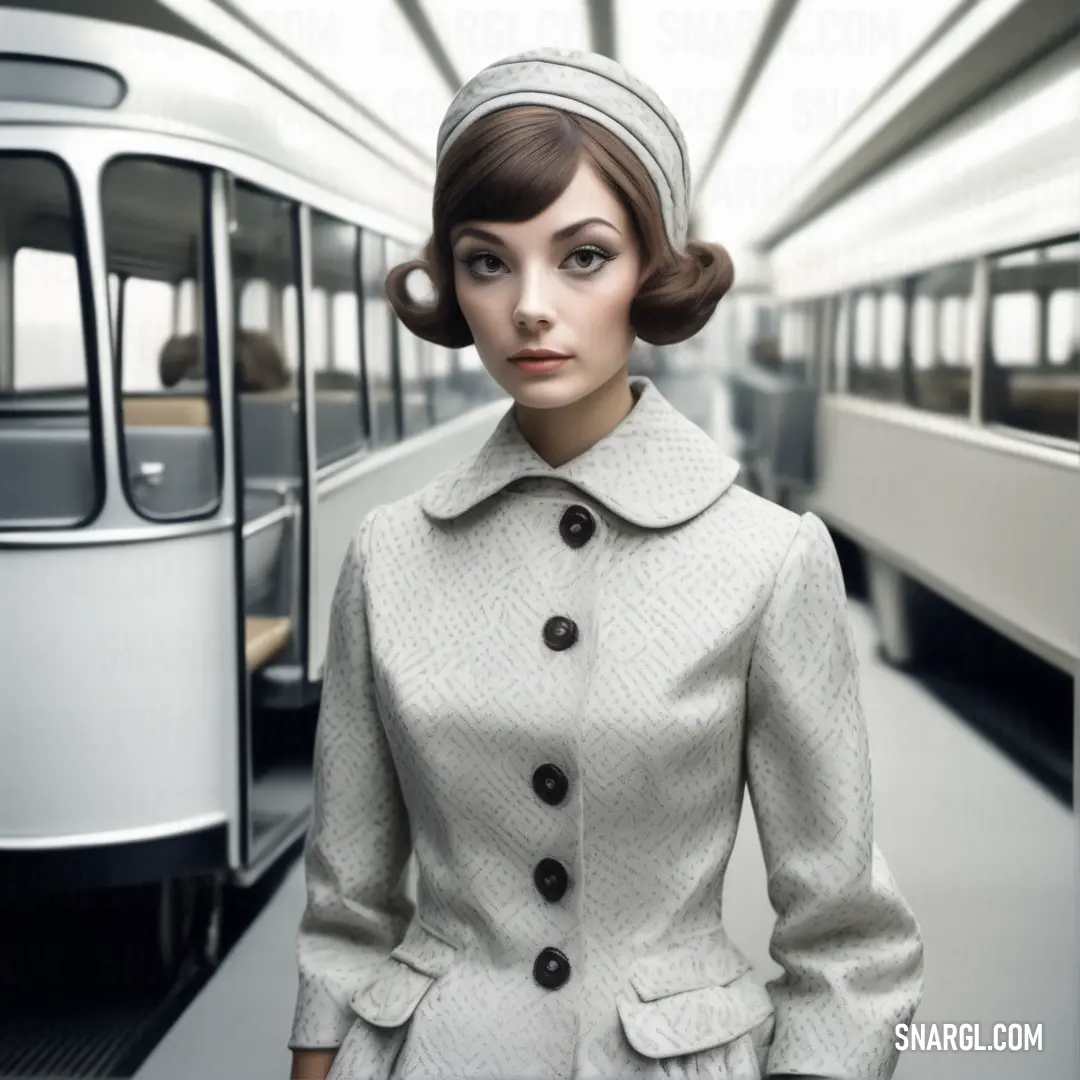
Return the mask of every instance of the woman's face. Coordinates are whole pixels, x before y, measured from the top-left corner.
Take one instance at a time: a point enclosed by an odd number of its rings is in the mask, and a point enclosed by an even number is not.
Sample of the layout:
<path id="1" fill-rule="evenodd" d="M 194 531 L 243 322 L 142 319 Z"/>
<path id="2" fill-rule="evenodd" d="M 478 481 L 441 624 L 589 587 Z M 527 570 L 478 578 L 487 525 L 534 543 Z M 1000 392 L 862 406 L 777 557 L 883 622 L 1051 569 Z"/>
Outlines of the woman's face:
<path id="1" fill-rule="evenodd" d="M 467 221 L 451 230 L 456 295 L 484 365 L 498 384 L 520 404 L 530 408 L 556 408 L 574 403 L 625 372 L 634 334 L 630 322 L 630 308 L 639 286 L 641 260 L 630 219 L 615 195 L 589 163 L 583 161 L 567 189 L 552 205 L 531 220 L 518 223 Z M 518 358 L 523 350 L 546 350 L 565 358 L 544 370 L 532 369 Z"/>

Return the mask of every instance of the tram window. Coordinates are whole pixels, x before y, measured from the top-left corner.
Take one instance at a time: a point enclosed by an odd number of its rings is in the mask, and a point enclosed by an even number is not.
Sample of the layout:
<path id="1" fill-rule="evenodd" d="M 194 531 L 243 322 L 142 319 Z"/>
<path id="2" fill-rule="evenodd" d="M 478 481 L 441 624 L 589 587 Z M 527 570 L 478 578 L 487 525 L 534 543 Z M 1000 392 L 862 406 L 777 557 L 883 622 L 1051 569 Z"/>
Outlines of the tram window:
<path id="1" fill-rule="evenodd" d="M 864 293 L 855 297 L 853 354 L 852 359 L 859 367 L 868 367 L 873 363 L 874 355 L 875 319 L 876 297 L 872 294 Z"/>
<path id="2" fill-rule="evenodd" d="M 1049 246 L 1044 252 L 1046 260 L 1054 264 L 1061 263 L 1066 267 L 1066 280 L 1057 282 L 1049 294 L 1047 310 L 1047 359 L 1050 365 L 1064 365 L 1074 371 L 1080 370 L 1080 240 Z"/>
<path id="3" fill-rule="evenodd" d="M 181 281 L 177 289 L 176 298 L 176 304 L 177 332 L 182 333 L 193 333 L 197 331 L 201 318 L 198 309 L 201 302 L 201 296 L 198 283 L 191 278 Z"/>
<path id="4" fill-rule="evenodd" d="M 336 293 L 331 297 L 329 310 L 328 347 L 333 349 L 334 369 L 343 376 L 347 374 L 358 381 L 361 374 L 361 353 L 359 279 L 358 275 L 353 291 Z M 354 265 L 359 266 L 358 257 Z"/>
<path id="5" fill-rule="evenodd" d="M 490 380 L 481 366 L 478 379 L 467 367 L 461 350 L 452 350 L 418 339 L 418 346 L 422 355 L 427 385 L 427 404 L 432 423 L 441 423 L 465 412 L 489 399 L 487 391 Z M 417 303 L 428 304 L 434 302 L 435 294 L 430 281 L 424 273 L 416 272 L 407 279 L 407 288 L 410 295 Z M 415 257 L 404 251 L 399 251 L 395 262 Z M 399 323 L 398 333 L 407 333 Z"/>
<path id="6" fill-rule="evenodd" d="M 454 352 L 444 347 L 429 343 L 428 371 L 432 393 L 432 404 L 436 422 L 443 422 L 462 411 L 460 407 L 455 411 L 455 405 L 449 393 L 449 388 L 453 370 Z"/>
<path id="7" fill-rule="evenodd" d="M 406 437 L 419 434 L 433 424 L 429 394 L 430 385 L 428 349 L 430 344 L 416 337 L 399 322 L 395 322 L 395 332 L 398 338 L 397 346 L 401 375 L 404 433 Z"/>
<path id="8" fill-rule="evenodd" d="M 730 298 L 729 305 L 723 305 L 718 309 L 720 318 L 726 321 L 728 332 L 729 365 L 734 369 L 746 367 L 750 362 L 750 345 L 754 335 L 758 299 L 752 295 L 736 294 Z"/>
<path id="9" fill-rule="evenodd" d="M 460 392 L 466 401 L 465 409 L 505 398 L 505 393 L 496 381 L 487 371 L 474 344 L 456 351 L 454 362 L 459 366 L 454 385 Z"/>
<path id="10" fill-rule="evenodd" d="M 0 281 L 7 280 L 10 291 L 1 301 L 12 317 L 0 335 L 0 528 L 69 528 L 91 519 L 102 496 L 101 478 L 94 466 L 94 441 L 99 436 L 91 422 L 88 388 L 94 352 L 85 315 L 90 303 L 81 286 L 78 260 L 84 259 L 82 230 L 68 173 L 56 160 L 30 155 L 0 155 Z"/>
<path id="11" fill-rule="evenodd" d="M 834 345 L 829 355 L 829 373 L 827 383 L 827 389 L 834 392 L 846 392 L 850 362 L 850 354 L 853 335 L 853 298 L 849 295 L 837 296 L 834 308 L 834 316 L 835 322 L 833 338 Z"/>
<path id="12" fill-rule="evenodd" d="M 179 329 L 174 323 L 174 308 L 177 286 L 167 281 L 129 277 L 124 281 L 123 338 L 117 351 L 122 371 L 122 385 L 124 394 L 159 391 L 163 388 L 159 359 L 165 347 Z M 201 357 L 198 363 L 202 371 Z"/>
<path id="13" fill-rule="evenodd" d="M 115 324 L 114 357 L 122 403 L 125 487 L 132 505 L 143 516 L 159 520 L 204 516 L 215 511 L 220 501 L 220 455 L 206 366 L 214 354 L 206 341 L 201 316 L 208 248 L 205 236 L 208 190 L 206 175 L 194 167 L 135 158 L 120 158 L 106 166 L 101 185 L 107 268 L 121 280 L 112 315 Z M 182 328 L 180 322 L 182 283 L 189 280 L 198 298 L 192 323 Z"/>
<path id="14" fill-rule="evenodd" d="M 429 371 L 429 344 L 416 336 L 394 316 L 393 324 L 399 362 L 404 432 L 406 437 L 417 435 L 434 424 L 434 412 L 431 394 L 432 389 Z M 390 267 L 418 257 L 419 253 L 395 241 L 388 241 L 387 252 Z M 416 288 L 412 281 L 409 286 Z"/>
<path id="15" fill-rule="evenodd" d="M 1038 329 L 1039 315 L 1037 298 L 1032 294 L 1013 293 L 995 296 L 992 309 L 991 338 L 993 355 L 996 363 L 1008 367 L 1035 367 L 1038 362 Z"/>
<path id="16" fill-rule="evenodd" d="M 311 368 L 317 376 L 333 370 L 333 358 L 329 352 L 327 323 L 328 319 L 328 299 L 326 290 L 315 287 L 308 293 L 305 307 L 307 338 Z"/>
<path id="17" fill-rule="evenodd" d="M 902 366 L 904 339 L 904 300 L 900 285 L 884 285 L 857 292 L 854 297 L 854 325 L 853 344 L 848 380 L 849 392 L 856 395 L 886 401 L 904 401 Z"/>
<path id="18" fill-rule="evenodd" d="M 753 315 L 753 327 L 749 341 L 748 354 L 750 362 L 753 366 L 763 370 L 776 373 L 780 371 L 782 363 L 781 350 L 781 314 L 772 303 L 756 303 Z"/>
<path id="19" fill-rule="evenodd" d="M 1074 240 L 1035 247 L 991 260 L 989 337 L 984 399 L 984 419 L 1028 432 L 1076 441 L 1080 438 L 1080 292 L 1080 245 Z"/>
<path id="20" fill-rule="evenodd" d="M 295 492 L 299 488 L 304 460 L 298 374 L 302 357 L 298 303 L 299 260 L 296 204 L 272 194 L 236 181 L 230 244 L 233 289 L 236 300 L 237 339 L 234 358 L 239 408 L 245 519 L 251 520 L 266 509 L 266 484 L 281 485 Z"/>
<path id="21" fill-rule="evenodd" d="M 913 404 L 920 408 L 939 413 L 967 417 L 970 411 L 971 378 L 974 361 L 973 327 L 971 320 L 973 300 L 974 266 L 970 262 L 937 268 L 916 278 L 913 285 L 911 323 L 912 385 Z"/>
<path id="22" fill-rule="evenodd" d="M 301 308 L 298 204 L 230 177 L 229 260 L 235 334 L 233 368 L 237 402 L 238 484 L 246 533 L 242 548 L 241 604 L 246 636 L 256 627 L 251 619 L 270 619 L 285 641 L 274 655 L 274 663 L 297 664 L 306 647 L 306 569 L 300 556 L 303 521 L 304 471 L 308 463 L 304 439 L 302 377 L 307 358 L 301 330 L 307 310 Z M 261 682 L 250 682 L 253 709 L 261 707 Z M 252 634 L 245 639 L 253 649 L 257 638 Z"/>
<path id="23" fill-rule="evenodd" d="M 1057 290 L 1049 297 L 1048 312 L 1048 362 L 1053 365 L 1069 365 L 1075 370 L 1080 360 L 1080 289 Z"/>
<path id="24" fill-rule="evenodd" d="M 316 412 L 315 435 L 318 463 L 322 466 L 356 453 L 363 447 L 365 439 L 361 418 L 360 343 L 358 299 L 359 289 L 358 231 L 355 227 L 312 210 L 311 221 L 313 289 L 308 303 L 310 357 L 314 375 Z"/>
<path id="25" fill-rule="evenodd" d="M 812 343 L 810 306 L 806 304 L 795 304 L 784 307 L 780 313 L 780 356 L 782 372 L 802 383 L 812 379 Z"/>
<path id="26" fill-rule="evenodd" d="M 21 247 L 16 252 L 13 265 L 15 304 L 14 374 L 13 387 L 16 391 L 37 391 L 80 388 L 85 392 L 87 375 L 85 345 L 79 295 L 78 269 L 74 255 Z M 54 318 L 62 310 L 64 318 Z"/>
<path id="27" fill-rule="evenodd" d="M 266 344 L 268 348 L 262 351 L 236 350 L 238 391 L 242 393 L 263 393 L 282 389 L 295 382 L 299 364 L 299 318 L 296 287 L 292 285 L 281 286 L 263 279 L 241 281 L 237 319 L 241 342 Z"/>
<path id="28" fill-rule="evenodd" d="M 903 296 L 898 292 L 889 292 L 882 295 L 880 301 L 880 336 L 879 345 L 881 364 L 886 370 L 894 371 L 902 364 L 904 341 L 904 322 L 905 308 Z"/>
<path id="29" fill-rule="evenodd" d="M 430 364 L 433 406 L 436 422 L 441 423 L 460 415 L 476 404 L 469 396 L 462 382 L 463 369 L 461 351 L 431 344 Z"/>
<path id="30" fill-rule="evenodd" d="M 299 298 L 298 288 L 292 284 L 287 284 L 282 291 L 282 347 L 286 370 L 294 380 L 300 370 L 301 356 Z"/>
<path id="31" fill-rule="evenodd" d="M 394 317 L 385 293 L 385 281 L 388 270 L 388 264 L 385 238 L 364 229 L 361 235 L 363 313 L 363 353 L 365 361 L 371 423 L 371 444 L 376 447 L 390 446 L 398 440 L 398 432 L 396 415 Z"/>

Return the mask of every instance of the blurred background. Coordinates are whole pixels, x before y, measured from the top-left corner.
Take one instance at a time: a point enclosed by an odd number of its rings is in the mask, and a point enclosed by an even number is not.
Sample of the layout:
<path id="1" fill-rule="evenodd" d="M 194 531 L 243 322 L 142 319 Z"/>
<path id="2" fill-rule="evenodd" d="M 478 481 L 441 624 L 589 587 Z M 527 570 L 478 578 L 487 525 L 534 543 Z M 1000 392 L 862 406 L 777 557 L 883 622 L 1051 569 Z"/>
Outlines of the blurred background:
<path id="1" fill-rule="evenodd" d="M 684 127 L 693 175 L 692 235 L 728 247 L 737 281 L 703 332 L 678 347 L 635 345 L 630 364 L 741 463 L 740 485 L 829 526 L 844 568 L 871 741 L 877 839 L 926 936 L 925 1022 L 1011 1024 L 1002 1051 L 907 1050 L 899 1078 L 1063 1080 L 1080 1072 L 1074 781 L 1075 678 L 1080 648 L 1080 13 L 1074 0 L 475 0 L 31 0 L 0 4 L 0 1077 L 285 1077 L 303 877 L 298 859 L 311 814 L 311 760 L 332 592 L 347 542 L 370 507 L 408 494 L 481 445 L 509 404 L 474 353 L 419 342 L 395 320 L 382 290 L 387 270 L 427 242 L 437 127 L 455 91 L 485 64 L 547 44 L 606 53 L 654 87 Z M 780 972 L 767 950 L 773 916 L 748 803 L 724 898 L 725 923 L 766 979 Z"/>

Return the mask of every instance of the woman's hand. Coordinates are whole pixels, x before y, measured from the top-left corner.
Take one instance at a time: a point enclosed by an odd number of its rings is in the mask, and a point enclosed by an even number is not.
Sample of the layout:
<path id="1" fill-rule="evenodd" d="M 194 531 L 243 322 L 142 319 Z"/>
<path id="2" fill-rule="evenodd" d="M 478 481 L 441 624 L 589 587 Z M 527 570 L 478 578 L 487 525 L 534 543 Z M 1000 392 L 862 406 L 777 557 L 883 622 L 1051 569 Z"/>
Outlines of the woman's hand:
<path id="1" fill-rule="evenodd" d="M 293 1061 L 291 1075 L 291 1080 L 325 1080 L 331 1069 L 337 1053 L 335 1048 L 334 1050 L 299 1050 L 293 1052 Z"/>

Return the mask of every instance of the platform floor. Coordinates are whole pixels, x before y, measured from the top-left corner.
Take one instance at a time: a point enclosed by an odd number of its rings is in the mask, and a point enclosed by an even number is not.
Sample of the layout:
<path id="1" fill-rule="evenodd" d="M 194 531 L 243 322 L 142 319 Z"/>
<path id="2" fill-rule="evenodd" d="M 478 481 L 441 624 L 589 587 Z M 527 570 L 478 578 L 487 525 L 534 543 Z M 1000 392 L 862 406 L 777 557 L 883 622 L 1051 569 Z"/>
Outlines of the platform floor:
<path id="1" fill-rule="evenodd" d="M 874 772 L 877 840 L 923 928 L 926 954 L 926 995 L 916 1020 L 961 1023 L 1029 1022 L 1043 1024 L 1043 1052 L 1013 1053 L 908 1052 L 901 1058 L 896 1080 L 1062 1080 L 1080 1075 L 1076 1033 L 1078 1013 L 1077 959 L 1076 834 L 1074 816 L 914 681 L 878 661 L 871 618 L 865 606 L 853 602 L 850 613 L 859 650 Z M 268 1080 L 289 1076 L 288 1038 L 296 989 L 294 938 L 303 903 L 302 866 L 297 862 L 278 893 L 209 984 L 139 1071 L 137 1080 Z M 773 917 L 766 898 L 764 866 L 748 802 L 728 875 L 725 924 L 767 979 L 780 971 L 767 954 Z"/>

